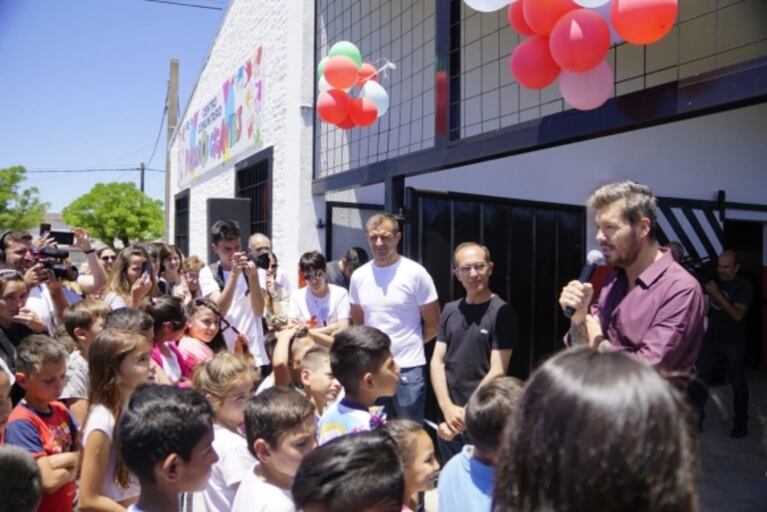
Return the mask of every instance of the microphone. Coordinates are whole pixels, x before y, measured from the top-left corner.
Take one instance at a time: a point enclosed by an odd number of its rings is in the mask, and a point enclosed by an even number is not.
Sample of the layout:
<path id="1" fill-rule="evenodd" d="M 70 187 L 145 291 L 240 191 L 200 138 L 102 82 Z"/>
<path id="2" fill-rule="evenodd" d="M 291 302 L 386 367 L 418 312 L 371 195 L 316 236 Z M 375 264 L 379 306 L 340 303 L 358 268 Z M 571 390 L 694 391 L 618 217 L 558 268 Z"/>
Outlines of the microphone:
<path id="1" fill-rule="evenodd" d="M 586 263 L 582 270 L 578 279 L 580 283 L 585 283 L 589 281 L 593 275 L 597 266 L 601 266 L 605 264 L 605 259 L 603 254 L 598 250 L 592 250 L 587 254 Z M 563 312 L 567 318 L 571 318 L 575 312 L 574 308 L 568 305 Z"/>

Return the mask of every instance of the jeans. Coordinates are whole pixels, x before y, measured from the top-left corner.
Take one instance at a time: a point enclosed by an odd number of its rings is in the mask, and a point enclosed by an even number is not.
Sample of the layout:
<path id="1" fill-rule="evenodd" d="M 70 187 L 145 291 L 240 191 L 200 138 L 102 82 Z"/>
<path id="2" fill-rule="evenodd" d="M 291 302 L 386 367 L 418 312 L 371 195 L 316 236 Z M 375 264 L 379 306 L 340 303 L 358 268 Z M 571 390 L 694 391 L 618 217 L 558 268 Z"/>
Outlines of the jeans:
<path id="1" fill-rule="evenodd" d="M 394 396 L 390 397 L 381 397 L 376 403 L 385 407 L 385 411 L 388 419 L 409 419 L 422 425 L 424 420 L 426 387 L 425 382 L 425 366 L 416 366 L 418 367 L 402 368 L 400 371 L 399 382 Z"/>
<path id="2" fill-rule="evenodd" d="M 720 342 L 706 339 L 703 344 L 696 365 L 697 378 L 703 383 L 692 382 L 689 387 L 689 398 L 696 409 L 702 423 L 704 416 L 704 409 L 708 396 L 708 386 L 715 368 L 720 361 L 724 363 L 727 378 L 733 390 L 734 396 L 734 426 L 739 427 L 745 427 L 748 420 L 748 399 L 749 395 L 745 370 L 746 345 L 745 341 L 735 342 Z"/>

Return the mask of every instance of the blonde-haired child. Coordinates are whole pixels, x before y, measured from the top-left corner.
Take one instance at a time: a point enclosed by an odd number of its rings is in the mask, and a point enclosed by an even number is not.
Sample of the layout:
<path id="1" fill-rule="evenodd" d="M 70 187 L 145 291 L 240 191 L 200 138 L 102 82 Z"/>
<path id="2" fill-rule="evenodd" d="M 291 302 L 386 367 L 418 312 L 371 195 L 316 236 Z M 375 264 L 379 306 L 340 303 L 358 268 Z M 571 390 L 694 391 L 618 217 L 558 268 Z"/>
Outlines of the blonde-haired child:
<path id="1" fill-rule="evenodd" d="M 255 371 L 245 358 L 229 352 L 219 352 L 212 359 L 196 368 L 193 380 L 193 387 L 207 398 L 215 411 L 213 446 L 220 459 L 213 467 L 206 489 L 194 496 L 194 509 L 221 512 L 230 510 L 241 481 L 256 462 L 248 449 L 246 437 L 241 429 L 244 421 L 244 409 L 253 392 L 253 388 L 256 377 Z"/>

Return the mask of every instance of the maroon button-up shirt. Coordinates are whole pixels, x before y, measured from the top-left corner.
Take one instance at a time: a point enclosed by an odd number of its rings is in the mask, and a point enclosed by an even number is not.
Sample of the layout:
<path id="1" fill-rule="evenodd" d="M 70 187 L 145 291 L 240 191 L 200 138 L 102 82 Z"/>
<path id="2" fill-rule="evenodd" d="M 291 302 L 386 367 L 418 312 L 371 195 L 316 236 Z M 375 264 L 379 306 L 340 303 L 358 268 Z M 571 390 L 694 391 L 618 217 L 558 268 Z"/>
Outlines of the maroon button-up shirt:
<path id="1" fill-rule="evenodd" d="M 694 277 L 674 261 L 670 252 L 661 248 L 664 254 L 636 278 L 636 286 L 628 293 L 628 278 L 623 270 L 619 269 L 609 274 L 601 291 L 597 303 L 591 306 L 591 312 L 600 322 L 603 334 L 616 349 L 632 353 L 648 363 L 668 372 L 686 372 L 691 370 L 698 356 L 705 330 L 704 324 L 705 310 L 703 293 L 700 285 Z"/>

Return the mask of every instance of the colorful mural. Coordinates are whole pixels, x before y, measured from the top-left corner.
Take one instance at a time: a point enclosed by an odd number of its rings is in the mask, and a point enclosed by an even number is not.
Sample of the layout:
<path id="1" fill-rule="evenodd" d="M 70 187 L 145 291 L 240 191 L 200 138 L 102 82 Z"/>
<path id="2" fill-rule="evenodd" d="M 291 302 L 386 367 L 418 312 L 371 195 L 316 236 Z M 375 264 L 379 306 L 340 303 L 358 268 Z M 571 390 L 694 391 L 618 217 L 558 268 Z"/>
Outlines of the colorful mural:
<path id="1" fill-rule="evenodd" d="M 179 177 L 178 182 L 179 187 L 184 187 L 206 172 L 228 161 L 246 150 L 262 144 L 261 134 L 263 93 L 263 47 L 259 47 L 248 60 L 233 73 L 223 84 L 216 95 L 202 108 L 185 119 L 178 131 L 177 140 L 181 147 L 178 156 Z"/>

